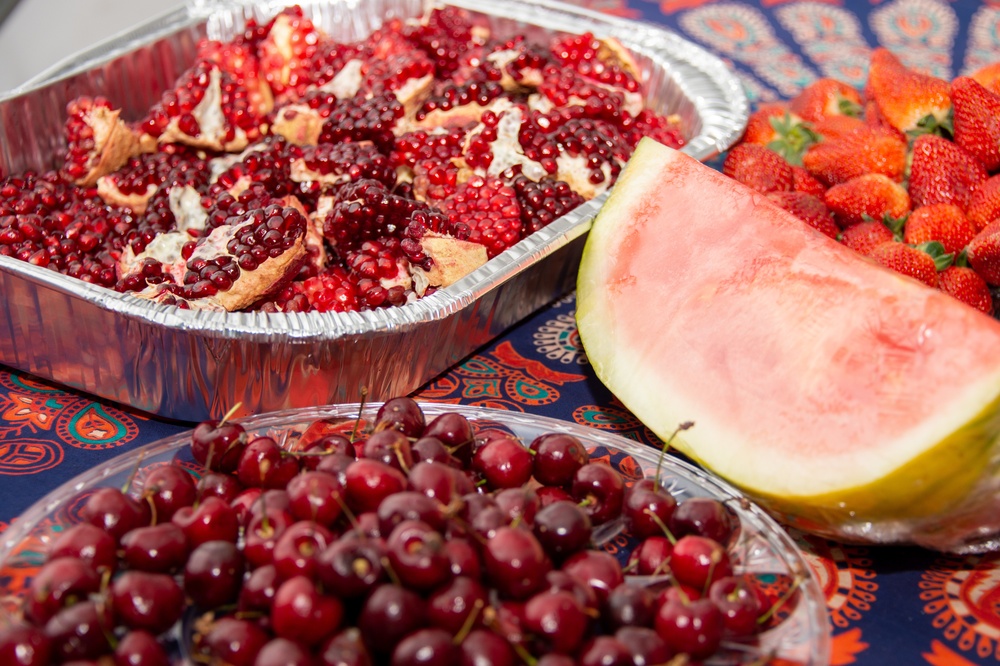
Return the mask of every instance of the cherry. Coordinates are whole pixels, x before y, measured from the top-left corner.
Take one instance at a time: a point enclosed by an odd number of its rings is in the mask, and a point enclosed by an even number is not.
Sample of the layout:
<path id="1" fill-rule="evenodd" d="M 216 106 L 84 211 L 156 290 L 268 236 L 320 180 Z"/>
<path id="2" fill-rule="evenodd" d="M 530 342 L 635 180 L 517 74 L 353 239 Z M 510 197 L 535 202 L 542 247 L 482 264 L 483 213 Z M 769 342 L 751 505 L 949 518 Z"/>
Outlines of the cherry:
<path id="1" fill-rule="evenodd" d="M 44 624 L 63 608 L 85 599 L 91 594 L 99 590 L 101 581 L 100 577 L 92 567 L 83 561 L 72 557 L 60 557 L 46 562 L 30 582 L 24 608 L 25 615 L 36 624 Z"/>
<path id="2" fill-rule="evenodd" d="M 627 646 L 613 636 L 601 635 L 593 638 L 582 648 L 577 659 L 578 666 L 633 666 L 632 655 Z"/>
<path id="3" fill-rule="evenodd" d="M 393 571 L 403 585 L 418 591 L 427 591 L 447 581 L 451 575 L 450 559 L 444 549 L 444 541 L 441 535 L 427 524 L 416 520 L 405 520 L 397 525 L 390 534 L 386 543 L 388 559 Z"/>
<path id="4" fill-rule="evenodd" d="M 274 545 L 272 560 L 280 578 L 287 579 L 300 574 L 312 579 L 316 574 L 319 556 L 335 539 L 334 535 L 326 528 L 312 521 L 299 521 L 289 526 L 278 538 Z"/>
<path id="5" fill-rule="evenodd" d="M 357 458 L 354 444 L 345 436 L 337 434 L 328 434 L 308 444 L 301 449 L 299 458 L 301 467 L 306 470 L 317 470 L 323 468 L 326 461 L 332 458 L 345 459 L 349 461 Z"/>
<path id="6" fill-rule="evenodd" d="M 670 572 L 669 566 L 674 547 L 673 543 L 665 536 L 650 536 L 640 543 L 629 555 L 629 563 L 635 574 L 645 576 L 654 576 L 663 575 Z"/>
<path id="7" fill-rule="evenodd" d="M 456 662 L 459 652 L 449 633 L 439 628 L 425 628 L 416 631 L 402 639 L 393 651 L 391 659 L 391 666 L 448 666 Z"/>
<path id="8" fill-rule="evenodd" d="M 554 653 L 550 653 L 542 656 L 536 663 L 536 666 L 577 666 L 577 661 L 569 656 Z"/>
<path id="9" fill-rule="evenodd" d="M 570 592 L 590 615 L 597 616 L 599 612 L 599 602 L 595 591 L 583 581 L 561 570 L 552 570 L 546 574 L 546 588 L 553 591 L 563 591 Z"/>
<path id="10" fill-rule="evenodd" d="M 396 397 L 387 401 L 377 410 L 374 428 L 378 431 L 388 429 L 394 429 L 409 437 L 415 438 L 420 436 L 426 426 L 424 414 L 419 404 L 410 397 Z"/>
<path id="11" fill-rule="evenodd" d="M 362 458 L 354 462 L 347 468 L 345 476 L 344 487 L 347 504 L 357 513 L 377 510 L 379 505 L 385 498 L 406 488 L 407 481 L 402 472 L 379 461 Z"/>
<path id="12" fill-rule="evenodd" d="M 454 467 L 460 466 L 459 462 L 449 451 L 442 441 L 434 437 L 421 437 L 414 442 L 411 446 L 411 452 L 414 462 L 437 462 L 447 464 Z"/>
<path id="13" fill-rule="evenodd" d="M 398 643 L 407 635 L 425 626 L 427 619 L 427 610 L 425 601 L 413 591 L 393 584 L 382 584 L 373 590 L 362 606 L 357 623 L 362 636 L 369 640 L 368 647 L 375 653 L 390 654 Z"/>
<path id="14" fill-rule="evenodd" d="M 490 630 L 484 629 L 473 629 L 459 645 L 459 666 L 514 666 L 519 662 L 513 648 L 507 640 Z"/>
<path id="15" fill-rule="evenodd" d="M 480 624 L 482 611 L 488 604 L 488 591 L 477 579 L 461 576 L 454 578 L 443 586 L 434 591 L 428 598 L 428 610 L 430 623 L 447 631 L 456 636 L 472 616 Z"/>
<path id="16" fill-rule="evenodd" d="M 578 469 L 572 479 L 571 494 L 583 507 L 590 517 L 593 525 L 600 525 L 621 515 L 625 485 L 620 473 L 604 462 L 589 462 Z"/>
<path id="17" fill-rule="evenodd" d="M 414 460 L 409 439 L 404 433 L 394 429 L 388 429 L 375 432 L 365 441 L 362 452 L 362 457 L 379 461 L 404 473 L 408 472 L 414 465 Z"/>
<path id="18" fill-rule="evenodd" d="M 121 540 L 122 549 L 121 553 L 123 561 L 130 569 L 158 573 L 172 572 L 182 567 L 189 552 L 187 537 L 179 526 L 172 522 L 136 528 L 124 535 Z"/>
<path id="19" fill-rule="evenodd" d="M 484 478 L 490 489 L 518 488 L 524 486 L 532 476 L 533 462 L 531 454 L 516 440 L 509 438 L 498 438 L 487 442 L 475 451 L 472 461 L 472 469 Z"/>
<path id="20" fill-rule="evenodd" d="M 536 595 L 527 601 L 524 610 L 524 627 L 530 632 L 543 639 L 554 651 L 565 654 L 573 654 L 580 646 L 588 628 L 589 619 L 584 609 L 573 594 L 567 591 L 546 590 Z"/>
<path id="21" fill-rule="evenodd" d="M 60 610 L 45 623 L 45 633 L 52 647 L 52 653 L 57 662 L 96 659 L 110 651 L 109 637 L 114 624 L 110 610 L 103 601 L 83 600 Z"/>
<path id="22" fill-rule="evenodd" d="M 245 580 L 241 588 L 238 600 L 238 610 L 246 612 L 266 613 L 270 610 L 274 596 L 281 581 L 273 564 L 269 564 L 254 569 Z"/>
<path id="23" fill-rule="evenodd" d="M 195 660 L 204 663 L 222 663 L 232 666 L 254 666 L 254 661 L 263 647 L 270 639 L 269 634 L 256 623 L 248 620 L 231 617 L 221 617 L 215 621 L 198 646 L 201 656 Z"/>
<path id="24" fill-rule="evenodd" d="M 345 599 L 359 597 L 387 578 L 383 563 L 386 553 L 384 541 L 378 539 L 358 538 L 350 539 L 340 538 L 318 556 L 318 576 L 328 590 L 336 590 L 338 595 Z"/>
<path id="25" fill-rule="evenodd" d="M 632 656 L 632 661 L 635 666 L 651 666 L 668 663 L 674 655 L 664 640 L 650 627 L 624 626 L 615 631 L 614 636 L 617 640 L 627 647 Z"/>
<path id="26" fill-rule="evenodd" d="M 665 536 L 665 530 L 669 524 L 678 502 L 666 491 L 651 479 L 642 479 L 637 481 L 626 491 L 622 513 L 626 527 L 635 538 L 642 539 L 652 536 Z"/>
<path id="27" fill-rule="evenodd" d="M 712 583 L 709 589 L 708 596 L 722 613 L 725 630 L 725 634 L 733 636 L 749 636 L 758 632 L 760 626 L 758 620 L 765 610 L 762 606 L 760 598 L 756 592 L 750 579 L 745 576 L 729 576 L 719 579 Z"/>
<path id="28" fill-rule="evenodd" d="M 180 466 L 172 464 L 168 464 L 153 468 L 146 477 L 143 484 L 142 495 L 152 506 L 154 522 L 168 522 L 180 508 L 192 505 L 197 497 L 197 488 L 194 479 L 190 473 Z"/>
<path id="29" fill-rule="evenodd" d="M 707 590 L 714 581 L 732 575 L 732 567 L 727 552 L 717 541 L 704 537 L 693 535 L 686 535 L 678 540 L 674 547 L 670 562 L 670 568 L 677 581 L 700 590 Z"/>
<path id="30" fill-rule="evenodd" d="M 561 569 L 590 587 L 594 590 L 600 603 L 605 603 L 611 591 L 621 584 L 624 578 L 620 565 L 615 557 L 603 550 L 584 550 L 578 552 L 567 559 L 563 564 Z"/>
<path id="31" fill-rule="evenodd" d="M 721 642 L 724 624 L 722 613 L 710 599 L 704 598 L 684 602 L 679 595 L 674 597 L 659 607 L 654 622 L 655 630 L 673 652 L 686 654 L 695 659 L 707 658 L 717 650 Z"/>
<path id="32" fill-rule="evenodd" d="M 726 506 L 714 498 L 702 497 L 691 497 L 679 503 L 669 523 L 669 527 L 674 536 L 679 539 L 688 534 L 693 534 L 712 539 L 721 544 L 727 544 L 735 531 L 738 521 Z"/>
<path id="33" fill-rule="evenodd" d="M 372 660 L 367 648 L 362 639 L 360 630 L 355 627 L 349 627 L 330 638 L 322 647 L 319 652 L 320 663 L 324 666 L 371 666 Z"/>
<path id="34" fill-rule="evenodd" d="M 216 608 L 237 601 L 245 566 L 243 553 L 233 543 L 226 541 L 210 541 L 196 547 L 190 554 L 184 570 L 184 591 L 195 604 L 204 609 Z"/>
<path id="35" fill-rule="evenodd" d="M 483 546 L 483 564 L 487 576 L 503 597 L 511 599 L 526 599 L 541 588 L 544 583 L 544 577 L 551 566 L 543 548 L 531 532 L 511 527 L 501 527 Z"/>
<path id="36" fill-rule="evenodd" d="M 235 543 L 239 535 L 239 523 L 236 509 L 220 497 L 209 496 L 204 498 L 197 506 L 189 506 L 180 508 L 172 517 L 172 522 L 182 529 L 190 547 L 195 547 L 205 542 L 217 540 L 229 541 Z"/>
<path id="37" fill-rule="evenodd" d="M 279 637 L 271 640 L 262 647 L 255 660 L 254 666 L 313 666 L 316 662 L 315 658 L 309 650 L 300 643 Z"/>
<path id="38" fill-rule="evenodd" d="M 415 491 L 402 491 L 385 498 L 380 504 L 376 513 L 379 523 L 379 530 L 381 534 L 390 534 L 397 525 L 405 520 L 418 520 L 424 522 L 436 531 L 443 531 L 447 525 L 442 505 L 437 501 L 422 493 Z"/>
<path id="39" fill-rule="evenodd" d="M 273 555 L 275 546 L 282 533 L 295 522 L 289 512 L 275 507 L 265 509 L 251 519 L 244 532 L 244 541 L 243 554 L 252 567 L 259 567 L 273 562 Z"/>
<path id="40" fill-rule="evenodd" d="M 247 443 L 247 436 L 244 428 L 239 424 L 227 421 L 209 420 L 198 424 L 192 434 L 191 450 L 194 459 L 211 470 L 227 473 L 235 472 Z"/>
<path id="41" fill-rule="evenodd" d="M 474 434 L 471 423 L 464 415 L 452 412 L 447 412 L 436 417 L 428 423 L 421 436 L 426 437 L 434 437 L 438 439 L 461 461 L 466 464 L 471 460 L 473 453 Z"/>
<path id="42" fill-rule="evenodd" d="M 509 488 L 498 491 L 494 495 L 497 506 L 504 512 L 511 524 L 516 524 L 530 527 L 533 523 L 536 515 L 541 505 L 537 494 L 531 486 L 520 486 L 513 488 Z"/>
<path id="43" fill-rule="evenodd" d="M 571 501 L 561 500 L 544 507 L 536 514 L 533 527 L 533 532 L 545 551 L 553 560 L 560 561 L 588 546 L 592 535 L 592 529 L 590 517 L 579 505 Z"/>
<path id="44" fill-rule="evenodd" d="M 171 661 L 165 649 L 153 634 L 147 631 L 139 629 L 130 631 L 121 638 L 114 650 L 115 666 L 171 666 Z"/>
<path id="45" fill-rule="evenodd" d="M 294 456 L 286 456 L 275 440 L 269 437 L 258 437 L 248 444 L 242 454 L 236 471 L 238 479 L 245 486 L 279 489 L 285 487 L 288 483 L 299 471 L 298 462 Z"/>
<path id="46" fill-rule="evenodd" d="M 548 433 L 535 438 L 529 446 L 530 451 L 534 452 L 534 476 L 539 483 L 549 486 L 570 486 L 577 471 L 590 460 L 584 444 L 577 438 L 571 435 L 562 433 Z"/>
<path id="47" fill-rule="evenodd" d="M 619 585 L 611 591 L 606 602 L 604 616 L 608 624 L 614 629 L 626 626 L 636 626 L 651 627 L 655 616 L 655 594 L 646 588 L 635 585 Z"/>
<path id="48" fill-rule="evenodd" d="M 539 498 L 540 506 L 543 507 L 558 501 L 574 501 L 573 497 L 568 491 L 563 488 L 555 486 L 542 486 L 535 489 L 536 493 Z"/>
<path id="49" fill-rule="evenodd" d="M 144 629 L 158 635 L 170 628 L 181 616 L 184 606 L 184 594 L 174 578 L 166 574 L 137 571 L 127 571 L 113 581 L 110 590 L 110 597 L 116 619 L 130 629 Z"/>
<path id="50" fill-rule="evenodd" d="M 345 608 L 337 597 L 322 594 L 317 588 L 314 582 L 307 577 L 299 575 L 286 580 L 277 590 L 271 606 L 271 621 L 274 632 L 277 636 L 312 646 L 317 645 L 336 630 L 343 618 Z"/>
<path id="51" fill-rule="evenodd" d="M 332 526 L 342 513 L 342 499 L 341 495 L 342 485 L 338 478 L 332 474 L 320 471 L 307 471 L 293 478 L 287 485 L 290 511 L 294 517 L 300 520 L 310 520 L 326 527 Z"/>
<path id="52" fill-rule="evenodd" d="M 230 505 L 236 512 L 238 521 L 241 526 L 246 527 L 255 514 L 252 510 L 254 506 L 262 496 L 263 491 L 260 487 L 243 489 L 237 496 L 230 501 Z"/>
<path id="53" fill-rule="evenodd" d="M 83 520 L 104 530 L 108 533 L 118 542 L 125 533 L 137 527 L 150 524 L 150 506 L 145 502 L 140 503 L 125 494 L 120 489 L 107 487 L 98 489 L 88 497 L 81 511 L 81 516 Z"/>
<path id="54" fill-rule="evenodd" d="M 48 666 L 52 652 L 51 641 L 41 628 L 33 625 L 17 623 L 8 625 L 0 628 L 0 663 L 11 666 Z"/>
<path id="55" fill-rule="evenodd" d="M 89 523 L 79 523 L 59 533 L 53 541 L 49 549 L 48 556 L 49 560 L 65 557 L 75 558 L 82 561 L 98 573 L 114 571 L 117 565 L 116 543 L 112 536 L 96 526 Z"/>
<path id="56" fill-rule="evenodd" d="M 444 463 L 430 462 L 417 462 L 411 470 L 408 476 L 409 483 L 412 489 L 422 493 L 446 506 L 464 495 L 474 492 L 475 488 L 470 478 L 462 471 Z"/>
<path id="57" fill-rule="evenodd" d="M 451 569 L 453 576 L 465 576 L 476 579 L 481 577 L 482 568 L 477 550 L 469 540 L 464 538 L 449 538 L 444 547 L 449 559 Z"/>
<path id="58" fill-rule="evenodd" d="M 244 489 L 236 477 L 229 474 L 217 472 L 206 472 L 197 483 L 197 502 L 211 496 L 218 497 L 230 504 Z"/>

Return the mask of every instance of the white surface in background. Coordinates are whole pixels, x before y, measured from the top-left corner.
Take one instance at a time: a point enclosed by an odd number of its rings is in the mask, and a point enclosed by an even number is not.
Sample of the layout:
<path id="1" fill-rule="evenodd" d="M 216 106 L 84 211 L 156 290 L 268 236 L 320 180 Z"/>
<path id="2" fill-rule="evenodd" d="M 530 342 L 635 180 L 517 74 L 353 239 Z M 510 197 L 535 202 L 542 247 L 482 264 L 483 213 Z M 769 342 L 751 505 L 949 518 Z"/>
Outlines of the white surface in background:
<path id="1" fill-rule="evenodd" d="M 184 0 L 20 0 L 0 28 L 0 92 L 14 88 L 65 58 L 94 44 L 183 4 Z"/>

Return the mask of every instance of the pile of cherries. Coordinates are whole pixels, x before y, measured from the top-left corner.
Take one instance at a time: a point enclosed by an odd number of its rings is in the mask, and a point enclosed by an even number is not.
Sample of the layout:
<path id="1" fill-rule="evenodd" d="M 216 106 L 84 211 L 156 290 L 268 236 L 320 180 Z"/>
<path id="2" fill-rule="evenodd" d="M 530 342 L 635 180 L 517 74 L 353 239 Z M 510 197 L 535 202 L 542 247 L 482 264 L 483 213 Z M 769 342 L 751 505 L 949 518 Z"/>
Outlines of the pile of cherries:
<path id="1" fill-rule="evenodd" d="M 199 477 L 178 461 L 147 466 L 123 489 L 104 487 L 85 496 L 80 522 L 59 533 L 24 595 L 19 618 L 0 628 L 0 663 L 9 666 L 169 666 L 177 662 L 239 666 L 430 665 L 629 666 L 734 661 L 741 648 L 752 660 L 757 635 L 775 622 L 776 601 L 768 599 L 750 575 L 736 574 L 726 546 L 736 541 L 739 519 L 716 499 L 691 497 L 679 502 L 655 478 L 628 479 L 604 459 L 591 459 L 582 441 L 569 434 L 549 432 L 526 445 L 502 428 L 477 431 L 463 414 L 447 411 L 428 421 L 416 401 L 396 397 L 382 405 L 370 426 L 349 431 L 320 421 L 301 432 L 251 437 L 238 422 L 207 420 L 192 431 L 191 455 L 203 468 Z M 612 538 L 631 542 L 618 556 L 600 544 Z"/>

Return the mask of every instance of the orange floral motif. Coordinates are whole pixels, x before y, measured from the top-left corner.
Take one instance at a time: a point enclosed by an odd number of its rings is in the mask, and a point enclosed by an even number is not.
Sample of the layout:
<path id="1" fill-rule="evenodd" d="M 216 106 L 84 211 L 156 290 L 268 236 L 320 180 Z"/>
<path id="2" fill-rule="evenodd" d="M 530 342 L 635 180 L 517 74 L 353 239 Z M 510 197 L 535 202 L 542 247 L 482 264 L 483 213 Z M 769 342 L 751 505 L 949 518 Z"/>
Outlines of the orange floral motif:
<path id="1" fill-rule="evenodd" d="M 53 402 L 51 396 L 11 393 L 6 396 L 0 396 L 0 405 L 3 405 L 0 417 L 6 423 L 5 430 L 37 432 L 50 430 L 57 414 L 62 409 L 63 405 Z"/>
<path id="2" fill-rule="evenodd" d="M 989 555 L 941 558 L 921 575 L 920 598 L 924 603 L 923 612 L 932 617 L 932 627 L 941 631 L 945 639 L 960 651 L 975 654 L 978 658 L 1000 660 L 1000 644 L 995 629 L 1000 619 L 1000 574 L 997 570 L 997 554 Z"/>
<path id="3" fill-rule="evenodd" d="M 844 666 L 856 663 L 856 656 L 868 648 L 868 644 L 862 641 L 862 632 L 860 628 L 855 628 L 833 636 L 831 644 L 831 666 Z"/>
<path id="4" fill-rule="evenodd" d="M 931 651 L 922 653 L 922 655 L 931 666 L 974 666 L 974 662 L 969 661 L 939 641 L 933 640 L 931 643 Z"/>

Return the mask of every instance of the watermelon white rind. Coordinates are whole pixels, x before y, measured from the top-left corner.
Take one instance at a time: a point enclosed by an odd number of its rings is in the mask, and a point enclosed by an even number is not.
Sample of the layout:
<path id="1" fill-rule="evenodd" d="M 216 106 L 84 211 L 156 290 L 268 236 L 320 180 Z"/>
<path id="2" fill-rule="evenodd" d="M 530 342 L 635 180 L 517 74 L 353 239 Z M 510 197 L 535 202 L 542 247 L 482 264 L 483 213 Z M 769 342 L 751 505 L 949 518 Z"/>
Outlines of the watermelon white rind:
<path id="1" fill-rule="evenodd" d="M 582 343 L 598 377 L 643 423 L 664 439 L 684 420 L 696 424 L 673 441 L 677 448 L 752 496 L 786 522 L 818 534 L 851 541 L 916 543 L 940 550 L 971 552 L 1000 545 L 1000 323 L 943 293 L 878 266 L 808 226 L 758 194 L 693 159 L 650 140 L 642 140 L 595 220 L 586 245 L 578 277 L 577 320 Z"/>

